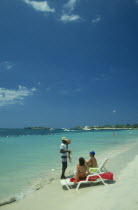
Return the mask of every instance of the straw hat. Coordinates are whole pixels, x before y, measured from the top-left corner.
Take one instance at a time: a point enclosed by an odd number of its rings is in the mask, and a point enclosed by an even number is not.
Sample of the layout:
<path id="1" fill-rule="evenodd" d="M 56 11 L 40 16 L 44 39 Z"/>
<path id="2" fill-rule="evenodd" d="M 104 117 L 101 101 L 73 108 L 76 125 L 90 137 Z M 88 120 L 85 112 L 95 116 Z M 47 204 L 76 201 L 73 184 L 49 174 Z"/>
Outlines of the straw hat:
<path id="1" fill-rule="evenodd" d="M 64 141 L 66 141 L 69 145 L 71 142 L 72 141 L 66 138 L 66 137 L 62 137 L 61 140 Z"/>

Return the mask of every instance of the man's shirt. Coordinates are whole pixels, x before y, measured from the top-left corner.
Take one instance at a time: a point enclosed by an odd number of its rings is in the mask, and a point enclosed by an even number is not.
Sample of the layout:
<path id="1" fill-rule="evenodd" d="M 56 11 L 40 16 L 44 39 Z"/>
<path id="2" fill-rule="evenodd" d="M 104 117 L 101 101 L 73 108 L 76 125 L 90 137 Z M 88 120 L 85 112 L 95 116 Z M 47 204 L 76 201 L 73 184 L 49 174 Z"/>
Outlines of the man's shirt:
<path id="1" fill-rule="evenodd" d="M 61 143 L 60 147 L 60 151 L 62 148 L 63 151 L 67 151 L 68 150 L 67 145 L 66 145 L 63 143 Z M 67 152 L 63 153 L 62 154 L 61 152 L 62 156 L 67 156 Z"/>

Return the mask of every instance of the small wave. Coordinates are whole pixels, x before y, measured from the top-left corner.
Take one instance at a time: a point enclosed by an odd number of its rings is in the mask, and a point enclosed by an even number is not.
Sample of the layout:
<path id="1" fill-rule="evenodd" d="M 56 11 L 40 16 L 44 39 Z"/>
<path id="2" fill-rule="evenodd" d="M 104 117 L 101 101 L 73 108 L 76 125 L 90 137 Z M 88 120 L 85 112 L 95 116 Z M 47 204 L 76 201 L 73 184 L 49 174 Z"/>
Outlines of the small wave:
<path id="1" fill-rule="evenodd" d="M 8 198 L 7 199 L 0 202 L 0 207 L 5 205 L 10 204 L 17 201 L 22 199 L 28 195 L 34 192 L 36 190 L 33 189 L 28 190 L 26 193 L 20 193 L 20 194 L 16 196 L 17 195 L 13 196 L 12 196 Z"/>
<path id="2" fill-rule="evenodd" d="M 2 201 L 0 201 L 0 207 L 6 205 L 7 205 L 22 199 L 32 193 L 38 190 L 39 190 L 45 186 L 45 185 L 49 184 L 54 180 L 60 179 L 59 178 L 59 174 L 52 173 L 52 174 L 45 178 L 38 179 L 40 180 L 36 182 L 38 183 L 35 182 L 32 187 L 32 188 L 28 190 L 25 192 L 20 193 L 17 195 L 10 196 L 10 197 Z M 54 169 L 51 170 L 54 171 Z"/>
<path id="3" fill-rule="evenodd" d="M 10 204 L 16 201 L 16 197 L 11 197 L 6 200 L 0 202 L 0 206 L 4 206 L 5 205 Z"/>
<path id="4" fill-rule="evenodd" d="M 52 183 L 52 181 L 57 180 L 61 179 L 60 178 L 60 170 L 58 169 L 52 169 L 51 171 L 51 175 L 50 173 L 47 177 L 43 178 L 39 178 L 41 179 L 37 180 L 37 183 L 35 180 L 35 182 L 31 188 L 32 189 L 27 190 L 26 192 L 22 192 L 17 195 L 10 196 L 10 197 L 2 201 L 0 201 L 0 207 L 6 205 L 7 205 L 20 200 L 24 198 L 30 194 L 36 191 L 41 189 L 48 184 Z M 73 170 L 69 170 L 67 174 L 67 176 L 71 175 L 71 174 Z"/>

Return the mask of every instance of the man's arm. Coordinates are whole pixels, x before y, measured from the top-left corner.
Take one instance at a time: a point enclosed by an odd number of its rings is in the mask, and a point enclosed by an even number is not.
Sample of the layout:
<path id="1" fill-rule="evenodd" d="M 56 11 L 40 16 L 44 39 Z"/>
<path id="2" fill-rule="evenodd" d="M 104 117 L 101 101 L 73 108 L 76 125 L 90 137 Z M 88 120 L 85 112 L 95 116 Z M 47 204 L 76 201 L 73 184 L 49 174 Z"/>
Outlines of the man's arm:
<path id="1" fill-rule="evenodd" d="M 70 150 L 66 150 L 60 149 L 60 153 L 64 153 L 68 152 L 70 155 L 71 151 Z"/>
<path id="2" fill-rule="evenodd" d="M 88 165 L 88 167 L 91 163 L 91 159 L 88 160 L 90 161 L 85 161 L 86 165 Z"/>
<path id="3" fill-rule="evenodd" d="M 79 181 L 79 166 L 77 164 L 76 170 L 75 181 L 76 183 L 78 179 Z"/>
<path id="4" fill-rule="evenodd" d="M 90 173 L 89 168 L 87 164 L 86 163 L 87 172 L 88 176 Z"/>

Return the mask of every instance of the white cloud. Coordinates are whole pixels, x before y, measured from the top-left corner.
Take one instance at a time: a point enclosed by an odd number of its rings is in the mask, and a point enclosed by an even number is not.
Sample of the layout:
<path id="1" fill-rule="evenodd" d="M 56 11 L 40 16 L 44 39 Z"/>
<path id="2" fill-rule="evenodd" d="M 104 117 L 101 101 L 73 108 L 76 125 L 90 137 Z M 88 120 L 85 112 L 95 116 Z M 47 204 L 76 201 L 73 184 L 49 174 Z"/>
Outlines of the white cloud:
<path id="1" fill-rule="evenodd" d="M 60 20 L 65 23 L 70 22 L 74 22 L 82 19 L 81 18 L 79 15 L 69 15 L 65 14 L 61 16 Z"/>
<path id="2" fill-rule="evenodd" d="M 5 106 L 11 104 L 22 104 L 22 100 L 23 101 L 25 97 L 32 95 L 33 95 L 33 93 L 38 89 L 34 88 L 29 89 L 25 87 L 19 85 L 17 90 L 13 89 L 0 88 L 0 106 Z"/>
<path id="3" fill-rule="evenodd" d="M 79 15 L 73 14 L 72 15 L 72 11 L 75 9 L 77 2 L 80 0 L 68 0 L 68 2 L 64 4 L 64 8 L 62 12 L 63 12 L 63 14 L 60 19 L 61 21 L 65 23 L 70 22 L 74 22 L 79 20 L 83 20 L 82 19 Z"/>
<path id="4" fill-rule="evenodd" d="M 47 2 L 48 1 L 40 1 L 42 2 L 27 0 L 23 0 L 25 3 L 29 5 L 34 9 L 41 12 L 51 12 L 51 13 L 55 12 L 55 9 L 54 8 L 50 8 Z"/>
<path id="5" fill-rule="evenodd" d="M 93 19 L 92 18 L 92 23 L 96 24 L 97 23 L 101 21 L 101 17 L 102 16 L 98 15 Z"/>
<path id="6" fill-rule="evenodd" d="M 2 61 L 4 62 L 0 62 L 0 71 L 6 71 L 12 69 L 13 65 L 14 66 L 12 62 L 6 61 Z"/>
<path id="7" fill-rule="evenodd" d="M 116 110 L 114 110 L 111 112 L 116 113 Z"/>
<path id="8" fill-rule="evenodd" d="M 68 10 L 73 11 L 75 8 L 76 4 L 78 0 L 69 0 L 64 6 L 64 7 L 70 9 Z"/>

